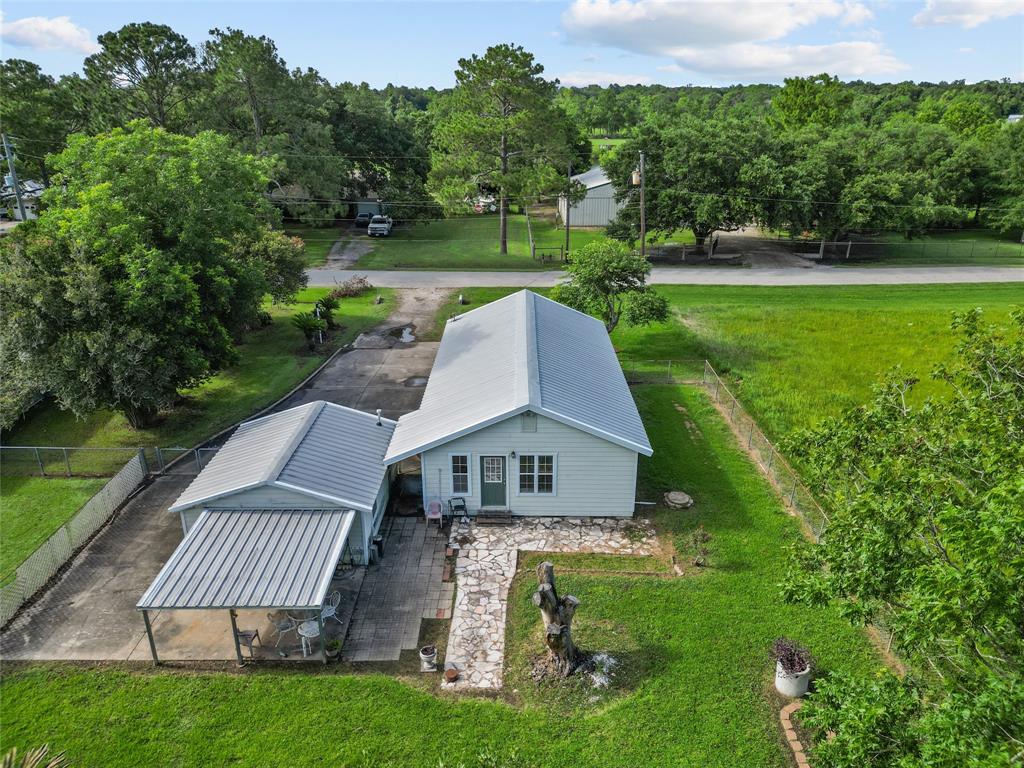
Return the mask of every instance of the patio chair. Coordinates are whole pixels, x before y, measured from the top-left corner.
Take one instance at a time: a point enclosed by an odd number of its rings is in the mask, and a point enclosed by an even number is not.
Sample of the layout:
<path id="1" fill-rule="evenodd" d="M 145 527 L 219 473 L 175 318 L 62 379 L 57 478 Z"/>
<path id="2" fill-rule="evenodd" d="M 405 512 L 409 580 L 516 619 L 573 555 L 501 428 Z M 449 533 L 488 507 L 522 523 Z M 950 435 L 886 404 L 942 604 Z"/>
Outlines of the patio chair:
<path id="1" fill-rule="evenodd" d="M 250 658 L 254 658 L 254 650 L 253 646 L 255 641 L 258 641 L 262 648 L 262 642 L 258 630 L 237 630 L 237 638 L 240 646 L 248 648 L 250 654 Z"/>
<path id="2" fill-rule="evenodd" d="M 274 633 L 277 638 L 274 647 L 278 647 L 284 635 L 289 632 L 296 632 L 299 622 L 291 616 L 286 614 L 284 618 L 280 619 L 275 619 L 274 614 L 268 612 L 267 617 L 269 622 L 274 628 Z"/>
<path id="3" fill-rule="evenodd" d="M 465 498 L 463 497 L 451 497 L 448 501 L 450 516 L 453 521 L 457 515 L 468 516 L 468 511 Z"/>
<path id="4" fill-rule="evenodd" d="M 439 527 L 443 524 L 443 508 L 440 501 L 436 499 L 432 499 L 427 505 L 425 512 L 426 521 L 437 520 Z"/>
<path id="5" fill-rule="evenodd" d="M 340 624 L 342 624 L 341 620 L 337 615 L 337 610 L 340 604 L 341 599 L 341 595 L 340 591 L 334 591 L 328 598 L 321 611 L 321 620 L 324 622 L 332 618 Z"/>

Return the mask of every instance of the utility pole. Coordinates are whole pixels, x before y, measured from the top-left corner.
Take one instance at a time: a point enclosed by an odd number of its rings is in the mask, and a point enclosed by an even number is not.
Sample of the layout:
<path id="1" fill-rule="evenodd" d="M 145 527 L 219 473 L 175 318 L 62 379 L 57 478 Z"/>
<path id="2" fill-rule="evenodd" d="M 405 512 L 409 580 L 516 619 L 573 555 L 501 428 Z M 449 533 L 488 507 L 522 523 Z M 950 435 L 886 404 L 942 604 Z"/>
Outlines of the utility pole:
<path id="1" fill-rule="evenodd" d="M 3 147 L 9 170 L 8 181 L 14 191 L 20 215 L 20 218 L 23 222 L 27 220 L 26 210 L 22 199 L 20 187 L 17 177 L 16 172 L 13 152 L 10 146 L 7 134 L 4 133 L 0 135 L 2 141 Z"/>
<path id="2" fill-rule="evenodd" d="M 645 204 L 645 163 L 644 152 L 640 150 L 639 155 L 640 185 L 640 237 L 641 241 L 640 248 L 642 257 L 646 258 L 646 227 Z"/>
<path id="3" fill-rule="evenodd" d="M 570 249 L 570 219 L 572 183 L 572 163 L 570 158 L 568 165 L 568 186 L 566 196 L 566 202 L 564 222 L 565 228 L 565 249 L 564 260 L 568 261 Z"/>

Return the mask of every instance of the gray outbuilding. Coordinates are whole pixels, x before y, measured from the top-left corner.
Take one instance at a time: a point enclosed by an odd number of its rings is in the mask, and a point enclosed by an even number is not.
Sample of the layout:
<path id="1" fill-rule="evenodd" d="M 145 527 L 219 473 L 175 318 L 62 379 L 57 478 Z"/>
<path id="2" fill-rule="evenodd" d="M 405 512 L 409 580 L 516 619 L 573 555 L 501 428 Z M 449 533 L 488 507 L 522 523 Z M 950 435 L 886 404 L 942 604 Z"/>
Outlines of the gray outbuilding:
<path id="1" fill-rule="evenodd" d="M 605 227 L 616 217 L 623 204 L 615 200 L 615 190 L 608 176 L 598 164 L 585 172 L 572 176 L 572 180 L 582 185 L 585 189 L 585 198 L 571 205 L 569 212 L 570 227 Z M 561 221 L 565 221 L 568 200 L 565 195 L 560 195 L 558 202 L 558 210 Z"/>

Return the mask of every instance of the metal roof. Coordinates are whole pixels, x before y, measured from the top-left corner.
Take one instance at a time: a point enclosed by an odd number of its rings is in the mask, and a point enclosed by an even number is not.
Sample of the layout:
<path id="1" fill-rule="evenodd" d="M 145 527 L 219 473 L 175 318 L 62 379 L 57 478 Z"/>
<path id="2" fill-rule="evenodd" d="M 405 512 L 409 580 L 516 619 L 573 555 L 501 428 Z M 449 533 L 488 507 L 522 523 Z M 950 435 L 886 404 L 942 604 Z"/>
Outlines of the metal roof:
<path id="1" fill-rule="evenodd" d="M 588 190 L 596 187 L 605 185 L 610 183 L 610 179 L 600 165 L 595 165 L 586 171 L 572 176 L 571 179 L 583 185 Z"/>
<path id="2" fill-rule="evenodd" d="M 319 400 L 242 424 L 169 509 L 175 511 L 205 505 L 231 494 L 263 486 L 281 487 L 324 502 L 371 511 L 386 471 L 382 459 L 397 422 L 387 419 L 378 420 L 375 415 Z"/>
<path id="3" fill-rule="evenodd" d="M 389 465 L 527 410 L 532 411 L 648 456 L 653 452 L 629 388 L 603 324 L 597 319 L 525 290 L 448 320 L 419 410 L 401 417 L 384 460 Z"/>
<path id="4" fill-rule="evenodd" d="M 245 608 L 305 609 L 321 607 L 355 516 L 355 511 L 336 509 L 322 510 L 205 510 L 137 604 L 137 609 L 212 609 Z"/>

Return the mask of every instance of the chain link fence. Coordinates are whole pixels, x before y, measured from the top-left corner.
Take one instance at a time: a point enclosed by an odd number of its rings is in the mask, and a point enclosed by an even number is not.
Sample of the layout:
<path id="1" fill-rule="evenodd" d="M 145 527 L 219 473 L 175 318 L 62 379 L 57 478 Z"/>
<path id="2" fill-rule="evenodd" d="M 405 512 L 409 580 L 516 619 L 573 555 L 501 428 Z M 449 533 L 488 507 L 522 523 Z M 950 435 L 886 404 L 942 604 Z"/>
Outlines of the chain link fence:
<path id="1" fill-rule="evenodd" d="M 779 491 L 788 507 L 800 520 L 814 541 L 818 541 L 828 522 L 827 515 L 804 484 L 800 477 L 743 407 L 708 361 L 704 361 L 703 383 L 713 400 L 719 405 L 727 420 L 738 435 L 740 441 L 752 456 L 762 472 Z"/>
<path id="2" fill-rule="evenodd" d="M 701 380 L 704 358 L 679 358 L 668 360 L 644 360 L 620 359 L 620 364 L 629 384 L 651 384 L 668 383 L 672 384 L 693 383 Z"/>
<path id="3" fill-rule="evenodd" d="M 138 450 L 101 490 L 17 567 L 12 581 L 0 587 L 0 627 L 6 625 L 24 603 L 49 582 L 72 556 L 99 530 L 140 486 L 147 476 L 147 464 L 142 452 Z"/>
<path id="4" fill-rule="evenodd" d="M 117 474 L 128 460 L 137 455 L 141 456 L 147 473 L 158 474 L 197 474 L 209 461 L 216 452 L 217 448 L 146 447 L 104 448 L 50 446 L 0 446 L 0 470 L 4 476 L 15 477 L 37 476 L 46 477 L 111 477 Z"/>

